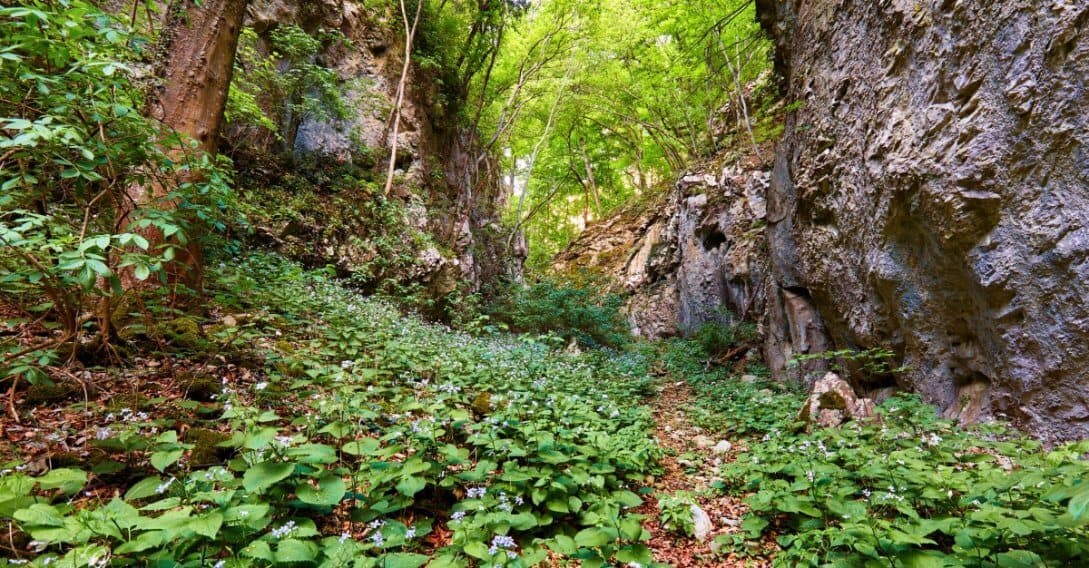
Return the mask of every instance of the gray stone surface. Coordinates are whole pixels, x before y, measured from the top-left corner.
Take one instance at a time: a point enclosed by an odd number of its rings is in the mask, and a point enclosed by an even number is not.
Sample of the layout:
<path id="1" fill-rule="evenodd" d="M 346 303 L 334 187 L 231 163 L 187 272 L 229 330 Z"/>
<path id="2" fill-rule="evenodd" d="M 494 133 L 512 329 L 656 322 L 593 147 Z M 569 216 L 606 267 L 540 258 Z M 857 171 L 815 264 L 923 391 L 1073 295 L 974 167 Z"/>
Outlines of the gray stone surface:
<path id="1" fill-rule="evenodd" d="M 768 197 L 769 241 L 776 287 L 802 294 L 823 320 L 828 336 L 839 346 L 892 348 L 911 368 L 899 381 L 963 421 L 1003 415 L 1038 436 L 1054 440 L 1089 435 L 1089 173 L 1089 3 L 1075 0 L 929 1 L 814 0 L 758 3 L 765 27 L 774 33 L 788 98 L 804 104 L 789 118 Z"/>

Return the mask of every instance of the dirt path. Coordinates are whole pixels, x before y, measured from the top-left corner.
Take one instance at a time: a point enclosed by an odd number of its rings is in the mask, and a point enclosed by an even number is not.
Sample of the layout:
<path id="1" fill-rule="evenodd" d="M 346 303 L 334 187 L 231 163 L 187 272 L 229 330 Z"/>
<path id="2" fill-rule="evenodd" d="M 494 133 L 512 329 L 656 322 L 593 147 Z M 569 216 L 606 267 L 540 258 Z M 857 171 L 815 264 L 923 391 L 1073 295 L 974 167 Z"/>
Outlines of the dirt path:
<path id="1" fill-rule="evenodd" d="M 685 409 L 692 406 L 693 393 L 686 382 L 670 380 L 661 385 L 654 403 L 657 441 L 668 452 L 662 461 L 664 473 L 653 482 L 654 492 L 637 512 L 649 516 L 643 526 L 653 534 L 648 544 L 653 551 L 655 560 L 679 568 L 695 566 L 716 567 L 755 567 L 770 566 L 770 559 L 740 558 L 732 554 L 717 554 L 712 549 L 715 536 L 741 531 L 739 525 L 746 509 L 740 498 L 721 494 L 710 486 L 718 478 L 719 466 L 734 460 L 738 451 L 745 451 L 739 442 L 733 442 L 728 450 L 723 446 L 716 448 L 725 438 L 718 438 L 690 423 Z M 704 541 L 676 534 L 662 527 L 659 522 L 658 499 L 678 491 L 690 491 L 696 494 L 697 503 L 710 518 L 713 528 Z"/>

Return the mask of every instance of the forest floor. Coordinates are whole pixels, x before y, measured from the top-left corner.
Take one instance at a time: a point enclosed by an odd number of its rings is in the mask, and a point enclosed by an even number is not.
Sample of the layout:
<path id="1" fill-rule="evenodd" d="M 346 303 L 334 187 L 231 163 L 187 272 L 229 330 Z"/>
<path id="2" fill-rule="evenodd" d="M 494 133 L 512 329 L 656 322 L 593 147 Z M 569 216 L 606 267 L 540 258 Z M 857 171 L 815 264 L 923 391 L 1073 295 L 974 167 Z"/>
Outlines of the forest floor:
<path id="1" fill-rule="evenodd" d="M 666 453 L 661 462 L 663 472 L 653 483 L 654 495 L 662 495 L 688 492 L 693 494 L 697 505 L 706 513 L 711 523 L 711 531 L 701 539 L 679 535 L 663 526 L 657 498 L 650 499 L 636 512 L 649 516 L 644 525 L 652 536 L 648 543 L 656 560 L 678 568 L 694 566 L 723 567 L 745 566 L 750 567 L 771 566 L 771 558 L 741 558 L 732 553 L 722 554 L 714 537 L 740 532 L 740 523 L 747 509 L 740 497 L 724 494 L 714 488 L 721 465 L 733 461 L 738 453 L 746 451 L 745 443 L 713 438 L 708 431 L 691 423 L 686 409 L 692 408 L 694 393 L 688 383 L 665 378 L 653 402 L 653 411 L 656 424 L 655 437 Z"/>

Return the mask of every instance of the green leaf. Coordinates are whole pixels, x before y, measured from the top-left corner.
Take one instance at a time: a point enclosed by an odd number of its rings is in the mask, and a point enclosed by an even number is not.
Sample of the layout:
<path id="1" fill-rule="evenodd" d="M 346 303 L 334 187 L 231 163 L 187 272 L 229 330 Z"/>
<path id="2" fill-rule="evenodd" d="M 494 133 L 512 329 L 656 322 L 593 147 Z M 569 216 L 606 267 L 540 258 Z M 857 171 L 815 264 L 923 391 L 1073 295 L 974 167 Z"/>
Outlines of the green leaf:
<path id="1" fill-rule="evenodd" d="M 581 530 L 574 538 L 576 544 L 581 547 L 596 548 L 612 542 L 616 539 L 608 530 L 598 527 L 593 527 Z"/>
<path id="2" fill-rule="evenodd" d="M 384 568 L 418 568 L 424 565 L 428 560 L 428 556 L 410 553 L 392 553 L 382 556 L 378 563 L 378 565 Z"/>
<path id="3" fill-rule="evenodd" d="M 334 463 L 338 460 L 335 448 L 325 444 L 304 444 L 289 449 L 285 454 L 300 463 L 309 464 L 330 464 Z"/>
<path id="4" fill-rule="evenodd" d="M 623 546 L 618 552 L 616 557 L 619 561 L 630 565 L 634 563 L 644 566 L 649 566 L 653 561 L 653 554 L 647 545 L 637 544 Z"/>
<path id="5" fill-rule="evenodd" d="M 278 563 L 307 563 L 312 562 L 317 559 L 320 549 L 315 543 L 289 538 L 279 542 L 276 549 L 275 560 Z"/>
<path id="6" fill-rule="evenodd" d="M 899 563 L 896 565 L 902 565 L 906 568 L 944 568 L 946 565 L 946 555 L 936 551 L 909 551 L 898 556 Z"/>
<path id="7" fill-rule="evenodd" d="M 479 541 L 473 541 L 464 546 L 464 552 L 468 555 L 481 560 L 489 560 L 491 556 L 487 545 Z"/>
<path id="8" fill-rule="evenodd" d="M 317 489 L 308 483 L 303 483 L 297 486 L 296 490 L 296 494 L 300 501 L 311 505 L 320 506 L 334 506 L 341 502 L 346 492 L 346 485 L 344 481 L 341 477 L 333 475 L 327 475 L 318 480 L 318 485 Z"/>
<path id="9" fill-rule="evenodd" d="M 427 480 L 425 478 L 418 476 L 412 476 L 403 478 L 397 483 L 396 487 L 401 494 L 407 497 L 414 497 L 419 492 L 425 488 L 427 484 Z"/>
<path id="10" fill-rule="evenodd" d="M 997 555 L 997 565 L 1001 568 L 1033 568 L 1042 567 L 1047 565 L 1039 555 L 1033 552 L 1025 550 L 1012 550 Z"/>
<path id="11" fill-rule="evenodd" d="M 161 472 L 165 471 L 165 469 L 179 460 L 184 453 L 184 449 L 176 449 L 174 450 L 155 452 L 151 455 L 150 460 L 151 465 Z"/>
<path id="12" fill-rule="evenodd" d="M 143 499 L 156 494 L 156 489 L 163 483 L 163 478 L 156 476 L 151 476 L 143 479 L 131 487 L 125 494 L 125 499 L 129 501 Z"/>
<path id="13" fill-rule="evenodd" d="M 1089 509 L 1089 482 L 1086 482 L 1083 489 L 1071 499 L 1068 505 L 1068 511 L 1074 522 L 1079 522 Z"/>
<path id="14" fill-rule="evenodd" d="M 559 534 L 554 537 L 552 542 L 547 543 L 551 549 L 560 554 L 569 556 L 574 554 L 577 550 L 577 546 L 573 538 L 565 535 Z"/>
<path id="15" fill-rule="evenodd" d="M 198 534 L 206 537 L 210 539 L 214 539 L 218 533 L 223 523 L 224 517 L 220 512 L 215 511 L 191 520 L 189 523 L 188 528 Z"/>
<path id="16" fill-rule="evenodd" d="M 347 454 L 355 456 L 368 455 L 374 454 L 380 448 L 380 442 L 372 438 L 364 438 L 364 439 L 347 443 L 342 446 L 342 451 Z"/>
<path id="17" fill-rule="evenodd" d="M 256 465 L 247 470 L 243 477 L 243 487 L 250 492 L 259 492 L 290 476 L 294 472 L 295 464 L 290 462 L 275 462 L 267 461 Z"/>
<path id="18" fill-rule="evenodd" d="M 14 513 L 14 518 L 26 527 L 64 527 L 64 519 L 60 514 L 53 506 L 39 503 Z"/>
<path id="19" fill-rule="evenodd" d="M 65 468 L 53 470 L 42 476 L 37 478 L 36 481 L 43 490 L 60 489 L 67 494 L 72 494 L 77 492 L 83 488 L 87 482 L 87 474 L 80 470 Z"/>
<path id="20" fill-rule="evenodd" d="M 245 557 L 264 560 L 270 562 L 274 562 L 275 558 L 269 544 L 264 541 L 253 541 L 241 550 L 241 555 Z"/>

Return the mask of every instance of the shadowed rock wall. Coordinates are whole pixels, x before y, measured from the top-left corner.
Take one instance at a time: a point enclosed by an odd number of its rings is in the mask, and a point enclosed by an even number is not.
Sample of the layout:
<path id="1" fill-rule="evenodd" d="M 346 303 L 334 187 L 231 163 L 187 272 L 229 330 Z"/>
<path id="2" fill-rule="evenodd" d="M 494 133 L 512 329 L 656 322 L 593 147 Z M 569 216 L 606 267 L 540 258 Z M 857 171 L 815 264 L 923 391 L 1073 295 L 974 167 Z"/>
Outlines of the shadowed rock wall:
<path id="1" fill-rule="evenodd" d="M 891 347 L 911 369 L 898 380 L 953 416 L 969 420 L 1002 415 L 1045 439 L 1089 436 L 1089 66 L 1089 3 L 1074 0 L 934 1 L 813 0 L 757 3 L 764 25 L 774 35 L 788 99 L 803 104 L 790 118 L 778 150 L 768 198 L 768 239 L 776 297 L 818 314 L 831 340 L 839 347 Z"/>

